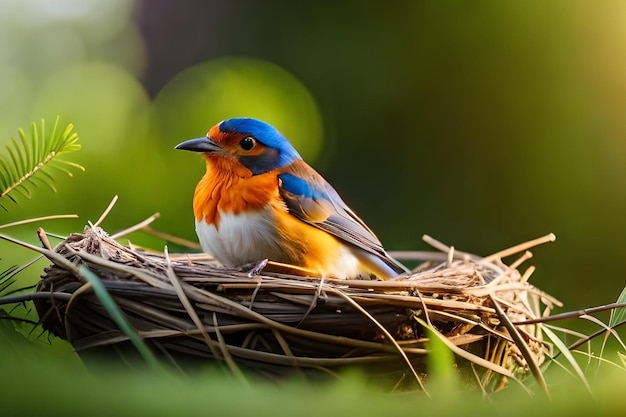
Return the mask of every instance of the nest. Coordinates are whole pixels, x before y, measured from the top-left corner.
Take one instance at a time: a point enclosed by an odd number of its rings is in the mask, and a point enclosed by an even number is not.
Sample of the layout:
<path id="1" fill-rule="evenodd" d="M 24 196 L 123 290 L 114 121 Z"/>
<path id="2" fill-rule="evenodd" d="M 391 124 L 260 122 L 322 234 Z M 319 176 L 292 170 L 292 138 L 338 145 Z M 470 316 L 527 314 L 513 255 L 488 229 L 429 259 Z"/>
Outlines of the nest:
<path id="1" fill-rule="evenodd" d="M 468 379 L 478 381 L 482 387 L 498 387 L 511 378 L 519 380 L 536 371 L 550 351 L 550 345 L 543 341 L 539 324 L 522 323 L 546 314 L 559 302 L 527 282 L 532 266 L 522 274 L 516 268 L 530 256 L 526 249 L 551 237 L 484 258 L 462 253 L 433 242 L 442 252 L 412 253 L 412 257 L 424 261 L 409 277 L 385 281 L 342 280 L 311 278 L 281 273 L 225 269 L 213 263 L 198 262 L 190 255 L 154 254 L 121 245 L 97 227 L 88 227 L 83 234 L 73 234 L 49 253 L 53 264 L 45 269 L 36 292 L 49 294 L 34 301 L 43 327 L 69 342 L 82 357 L 109 355 L 128 361 L 139 356 L 128 330 L 122 330 L 86 275 L 95 276 L 119 309 L 135 334 L 160 360 L 184 369 L 196 369 L 203 364 L 221 364 L 225 369 L 242 374 L 250 372 L 275 378 L 293 374 L 309 376 L 334 375 L 347 368 L 354 368 L 395 386 L 419 386 L 428 376 L 428 354 L 434 337 L 443 342 L 455 355 L 455 364 Z M 500 259 L 515 253 L 523 254 L 508 266 Z"/>

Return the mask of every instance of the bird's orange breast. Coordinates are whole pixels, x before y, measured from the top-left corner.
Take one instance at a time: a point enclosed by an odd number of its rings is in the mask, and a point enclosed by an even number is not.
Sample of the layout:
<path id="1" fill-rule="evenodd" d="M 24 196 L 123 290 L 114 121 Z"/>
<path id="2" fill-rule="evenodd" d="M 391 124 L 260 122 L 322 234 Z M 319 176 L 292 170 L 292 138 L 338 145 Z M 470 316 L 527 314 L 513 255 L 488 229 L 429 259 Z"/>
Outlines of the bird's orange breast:
<path id="1" fill-rule="evenodd" d="M 220 213 L 227 213 L 238 214 L 243 212 L 260 210 L 267 205 L 280 201 L 277 174 L 271 172 L 261 175 L 253 176 L 251 172 L 235 159 L 216 157 L 206 155 L 207 165 L 207 171 L 196 187 L 193 203 L 195 217 L 197 221 L 204 220 L 208 225 L 212 224 L 218 227 Z"/>

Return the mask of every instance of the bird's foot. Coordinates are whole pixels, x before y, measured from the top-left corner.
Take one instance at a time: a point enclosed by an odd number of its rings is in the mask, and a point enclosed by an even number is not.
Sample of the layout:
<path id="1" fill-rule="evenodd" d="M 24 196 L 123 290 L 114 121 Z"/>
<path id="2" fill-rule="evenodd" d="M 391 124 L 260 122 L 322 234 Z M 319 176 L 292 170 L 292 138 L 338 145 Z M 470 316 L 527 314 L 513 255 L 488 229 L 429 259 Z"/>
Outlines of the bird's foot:
<path id="1" fill-rule="evenodd" d="M 249 263 L 242 265 L 239 269 L 244 272 L 247 271 L 248 278 L 251 278 L 260 275 L 261 271 L 268 265 L 268 259 L 264 259 L 257 262 Z"/>

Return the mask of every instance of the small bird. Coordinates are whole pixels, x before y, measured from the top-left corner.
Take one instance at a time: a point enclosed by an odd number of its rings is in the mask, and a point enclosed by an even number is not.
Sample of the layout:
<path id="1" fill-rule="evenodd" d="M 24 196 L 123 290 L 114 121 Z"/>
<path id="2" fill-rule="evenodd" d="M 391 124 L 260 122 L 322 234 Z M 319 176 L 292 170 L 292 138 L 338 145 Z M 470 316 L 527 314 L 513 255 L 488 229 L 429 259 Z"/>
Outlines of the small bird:
<path id="1" fill-rule="evenodd" d="M 279 131 L 268 123 L 252 118 L 233 118 L 221 122 L 211 128 L 205 137 L 185 141 L 177 145 L 176 149 L 202 152 L 206 163 L 206 173 L 197 185 L 193 198 L 196 232 L 203 250 L 228 267 L 236 267 L 266 259 L 272 261 L 296 266 L 314 276 L 342 279 L 390 279 L 404 273 L 408 270 L 387 254 L 379 240 L 367 226 L 344 202 L 332 186 L 300 157 L 297 151 Z"/>

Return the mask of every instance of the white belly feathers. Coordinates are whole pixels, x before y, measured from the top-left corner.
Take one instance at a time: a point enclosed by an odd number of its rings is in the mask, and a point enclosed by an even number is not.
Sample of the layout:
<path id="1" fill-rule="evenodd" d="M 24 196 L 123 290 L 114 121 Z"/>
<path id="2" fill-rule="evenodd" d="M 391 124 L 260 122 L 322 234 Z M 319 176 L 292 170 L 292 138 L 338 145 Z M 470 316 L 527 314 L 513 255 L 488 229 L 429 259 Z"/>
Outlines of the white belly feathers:
<path id="1" fill-rule="evenodd" d="M 225 214 L 220 213 L 218 228 L 203 221 L 196 221 L 196 232 L 204 252 L 211 255 L 226 267 L 238 267 L 248 263 L 256 262 L 265 259 L 290 263 L 286 256 L 287 248 L 275 229 L 273 215 L 270 207 L 254 213 Z M 328 276 L 342 279 L 353 278 L 370 279 L 370 273 L 363 270 L 358 257 L 346 246 L 340 246 L 335 257 L 309 266 L 316 269 L 323 276 Z"/>
<path id="2" fill-rule="evenodd" d="M 254 262 L 268 258 L 281 259 L 281 241 L 274 228 L 271 211 L 269 208 L 255 213 L 226 214 L 220 213 L 219 222 L 219 228 L 208 224 L 203 220 L 199 222 L 196 219 L 196 232 L 204 252 L 213 256 L 221 263 L 229 267 L 237 267 L 250 262 Z"/>

